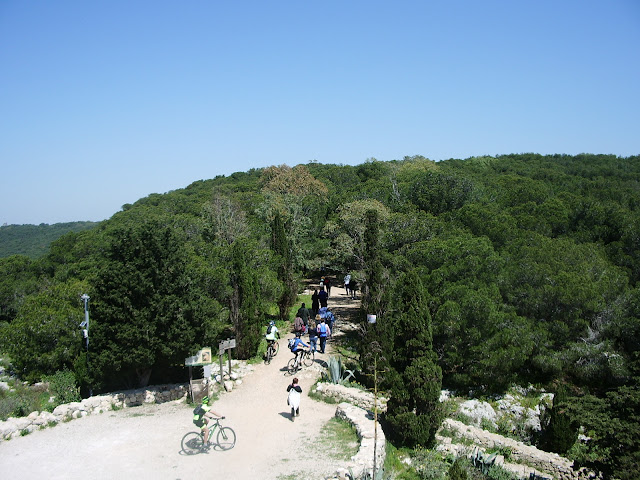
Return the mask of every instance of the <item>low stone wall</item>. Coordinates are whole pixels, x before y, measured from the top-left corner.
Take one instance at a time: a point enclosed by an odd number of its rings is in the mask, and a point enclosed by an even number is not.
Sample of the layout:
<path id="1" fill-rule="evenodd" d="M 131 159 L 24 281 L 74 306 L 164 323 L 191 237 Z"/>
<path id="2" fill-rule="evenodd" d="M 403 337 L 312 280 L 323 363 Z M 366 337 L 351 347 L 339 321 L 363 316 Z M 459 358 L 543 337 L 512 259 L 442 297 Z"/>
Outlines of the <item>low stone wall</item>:
<path id="1" fill-rule="evenodd" d="M 558 480 L 578 480 L 600 478 L 596 474 L 583 468 L 574 471 L 572 461 L 557 454 L 540 450 L 536 448 L 506 437 L 486 431 L 476 427 L 467 425 L 459 421 L 449 418 L 444 420 L 440 433 L 437 438 L 440 445 L 439 449 L 448 451 L 455 454 L 464 454 L 463 450 L 468 447 L 452 444 L 451 440 L 442 435 L 443 429 L 449 430 L 483 448 L 491 449 L 496 448 L 508 448 L 511 452 L 510 457 L 512 461 L 530 466 L 528 470 L 522 472 L 528 478 L 529 473 L 534 473 L 548 475 Z"/>
<path id="2" fill-rule="evenodd" d="M 336 410 L 335 416 L 343 419 L 350 423 L 355 427 L 357 435 L 360 441 L 360 446 L 358 451 L 344 467 L 340 468 L 332 479 L 339 480 L 345 480 L 351 478 L 347 475 L 353 474 L 353 478 L 361 478 L 365 472 L 371 474 L 373 469 L 374 450 L 375 448 L 375 457 L 376 471 L 383 467 L 386 455 L 386 439 L 381 427 L 378 425 L 376 430 L 374 420 L 372 415 L 364 409 L 348 403 L 340 403 Z"/>
<path id="3" fill-rule="evenodd" d="M 0 422 L 0 441 L 5 440 L 41 429 L 46 427 L 55 425 L 60 422 L 83 417 L 90 414 L 101 413 L 111 410 L 136 406 L 153 403 L 163 403 L 185 398 L 188 391 L 188 384 L 176 384 L 172 385 L 163 385 L 140 389 L 116 392 L 91 397 L 78 402 L 59 405 L 52 412 L 32 412 L 28 417 L 14 418 L 9 418 L 5 421 Z"/>
<path id="4" fill-rule="evenodd" d="M 316 387 L 316 392 L 327 398 L 340 402 L 350 403 L 371 412 L 374 410 L 374 394 L 368 391 L 331 383 L 318 383 Z M 379 396 L 377 407 L 379 412 L 386 411 L 387 398 Z"/>

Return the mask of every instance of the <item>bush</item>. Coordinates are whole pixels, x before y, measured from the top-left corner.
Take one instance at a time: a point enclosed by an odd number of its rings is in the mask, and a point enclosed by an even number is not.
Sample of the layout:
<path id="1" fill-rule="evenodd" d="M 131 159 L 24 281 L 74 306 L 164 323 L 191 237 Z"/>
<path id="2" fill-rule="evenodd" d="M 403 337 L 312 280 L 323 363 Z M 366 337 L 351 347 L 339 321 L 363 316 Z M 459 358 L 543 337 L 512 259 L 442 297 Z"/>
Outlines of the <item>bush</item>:
<path id="1" fill-rule="evenodd" d="M 15 391 L 6 393 L 0 395 L 0 420 L 5 420 L 10 417 L 23 417 L 28 415 L 34 411 L 40 410 L 41 400 L 41 393 L 25 387 L 19 386 Z"/>
<path id="2" fill-rule="evenodd" d="M 54 407 L 62 404 L 80 401 L 81 400 L 80 389 L 77 385 L 75 375 L 70 370 L 65 370 L 61 371 L 57 371 L 54 375 L 46 376 L 42 379 L 49 384 L 49 391 L 54 397 Z"/>

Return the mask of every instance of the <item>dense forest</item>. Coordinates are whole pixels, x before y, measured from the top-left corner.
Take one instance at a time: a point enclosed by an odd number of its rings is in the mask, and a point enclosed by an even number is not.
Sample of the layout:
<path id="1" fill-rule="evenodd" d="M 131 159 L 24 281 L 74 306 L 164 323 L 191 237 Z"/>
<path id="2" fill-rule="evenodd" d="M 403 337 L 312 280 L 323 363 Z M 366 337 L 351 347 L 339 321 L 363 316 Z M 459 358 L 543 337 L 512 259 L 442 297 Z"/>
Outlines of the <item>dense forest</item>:
<path id="1" fill-rule="evenodd" d="M 78 232 L 92 228 L 98 224 L 95 222 L 70 222 L 66 223 L 31 225 L 3 225 L 0 229 L 0 258 L 16 255 L 23 255 L 35 260 L 43 256 L 48 252 L 50 244 L 66 233 L 73 232 Z"/>
<path id="2" fill-rule="evenodd" d="M 563 415 L 574 442 L 579 427 L 591 438 L 579 460 L 611 476 L 630 478 L 640 467 L 640 157 L 521 154 L 434 162 L 419 156 L 388 162 L 371 160 L 357 166 L 311 164 L 257 169 L 194 183 L 183 189 L 141 199 L 90 230 L 66 234 L 52 244 L 49 253 L 38 260 L 18 255 L 0 259 L 0 351 L 7 353 L 21 377 L 32 382 L 61 370 L 71 370 L 80 385 L 99 391 L 171 380 L 186 357 L 231 335 L 237 339 L 237 352 L 242 359 L 255 356 L 267 315 L 284 316 L 298 294 L 301 276 L 323 271 L 340 278 L 349 271 L 363 292 L 362 338 L 359 350 L 363 371 L 374 351 L 383 365 L 382 388 L 392 393 L 387 423 L 403 433 L 400 444 L 427 444 L 438 414 L 428 403 L 440 386 L 478 396 L 503 392 L 512 385 L 535 385 L 561 394 Z M 91 296 L 90 363 L 81 337 L 82 293 Z M 364 313 L 376 313 L 378 322 L 367 326 Z"/>

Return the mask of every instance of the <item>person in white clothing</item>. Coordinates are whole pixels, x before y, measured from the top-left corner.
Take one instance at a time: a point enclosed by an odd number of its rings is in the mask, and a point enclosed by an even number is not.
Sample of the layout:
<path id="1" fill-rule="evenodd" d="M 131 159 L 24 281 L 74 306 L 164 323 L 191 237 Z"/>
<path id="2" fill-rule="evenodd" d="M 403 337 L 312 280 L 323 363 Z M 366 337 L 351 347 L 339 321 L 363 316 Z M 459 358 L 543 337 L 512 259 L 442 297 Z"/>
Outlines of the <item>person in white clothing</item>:
<path id="1" fill-rule="evenodd" d="M 295 420 L 295 416 L 299 416 L 300 412 L 299 413 L 300 402 L 302 390 L 298 383 L 298 378 L 294 378 L 291 384 L 287 387 L 288 395 L 288 403 L 291 408 L 291 420 L 294 421 Z"/>

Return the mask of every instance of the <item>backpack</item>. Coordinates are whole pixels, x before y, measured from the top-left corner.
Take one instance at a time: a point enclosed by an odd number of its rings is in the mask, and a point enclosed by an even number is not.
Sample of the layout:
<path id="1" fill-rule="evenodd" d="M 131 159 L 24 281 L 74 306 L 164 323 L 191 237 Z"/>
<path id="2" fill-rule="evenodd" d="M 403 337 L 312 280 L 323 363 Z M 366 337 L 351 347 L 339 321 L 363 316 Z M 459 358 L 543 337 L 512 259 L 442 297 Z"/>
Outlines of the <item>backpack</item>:
<path id="1" fill-rule="evenodd" d="M 320 333 L 320 336 L 326 336 L 327 331 L 327 327 L 326 324 L 322 323 L 321 323 L 318 328 L 318 332 Z"/>
<path id="2" fill-rule="evenodd" d="M 295 347 L 296 344 L 295 339 L 291 338 L 293 339 L 289 339 L 288 343 L 288 347 L 292 352 Z"/>
<path id="3" fill-rule="evenodd" d="M 200 427 L 204 425 L 204 419 L 203 417 L 206 412 L 205 411 L 202 407 L 203 406 L 199 405 L 193 411 L 194 416 L 193 417 L 193 422 L 195 425 Z"/>
<path id="4" fill-rule="evenodd" d="M 267 329 L 267 334 L 270 334 L 272 330 L 272 325 L 269 325 Z"/>

